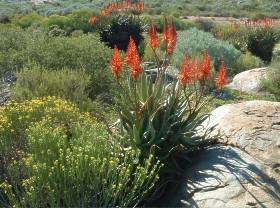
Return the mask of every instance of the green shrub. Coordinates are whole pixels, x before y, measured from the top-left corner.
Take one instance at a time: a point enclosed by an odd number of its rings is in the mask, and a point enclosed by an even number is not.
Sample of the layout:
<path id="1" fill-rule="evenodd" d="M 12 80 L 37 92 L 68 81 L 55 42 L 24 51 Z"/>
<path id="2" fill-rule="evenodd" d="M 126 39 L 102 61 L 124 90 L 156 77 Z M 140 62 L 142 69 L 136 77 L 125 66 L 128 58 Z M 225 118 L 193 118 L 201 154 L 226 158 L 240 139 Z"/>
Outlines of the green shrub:
<path id="1" fill-rule="evenodd" d="M 280 36 L 279 33 L 278 35 L 272 26 L 271 28 L 265 27 L 256 27 L 258 28 L 253 28 L 249 30 L 248 39 L 248 49 L 252 54 L 261 58 L 264 62 L 269 63 L 271 63 L 270 62 L 272 58 L 272 52 L 275 45 L 279 40 Z"/>
<path id="2" fill-rule="evenodd" d="M 88 101 L 88 95 L 86 90 L 90 84 L 90 76 L 82 71 L 77 71 L 65 69 L 57 71 L 50 71 L 47 69 L 36 64 L 31 64 L 28 66 L 24 67 L 21 71 L 16 74 L 17 80 L 16 84 L 12 90 L 12 97 L 17 100 L 29 100 L 35 97 L 40 97 L 53 96 L 58 97 L 69 100 L 80 106 L 82 106 L 83 103 Z"/>
<path id="3" fill-rule="evenodd" d="M 30 14 L 16 15 L 13 19 L 14 24 L 21 27 L 22 28 L 27 28 L 31 26 L 36 25 L 36 26 L 41 25 L 43 21 L 45 18 L 37 13 L 28 13 Z"/>
<path id="4" fill-rule="evenodd" d="M 24 57 L 23 52 L 26 48 L 28 44 L 29 41 L 32 41 L 34 33 L 29 33 L 17 27 L 3 26 L 1 26 L 0 29 L 0 76 L 7 71 L 15 71 L 21 68 L 24 62 Z"/>
<path id="5" fill-rule="evenodd" d="M 163 30 L 164 20 L 165 19 L 161 17 L 163 16 L 144 16 L 144 22 L 147 24 L 149 24 L 149 21 L 152 20 L 152 21 L 155 25 L 157 29 L 157 31 L 161 33 Z M 181 19 L 174 17 L 173 16 L 175 27 L 177 31 L 190 29 L 191 28 L 195 26 L 193 22 L 181 20 Z M 168 15 L 167 20 L 170 24 L 172 18 L 173 17 L 169 16 Z"/>
<path id="6" fill-rule="evenodd" d="M 99 17 L 99 13 L 96 11 L 95 11 L 88 9 L 80 9 L 72 12 L 72 13 L 66 16 L 69 18 L 68 25 L 72 30 L 81 30 L 85 33 L 90 32 L 94 30 L 96 26 L 94 25 L 88 24 L 88 21 L 91 15 L 96 15 L 98 19 Z"/>
<path id="7" fill-rule="evenodd" d="M 58 36 L 65 36 L 68 34 L 62 29 L 58 27 L 60 26 L 54 25 L 51 26 L 47 29 L 49 30 L 48 33 L 49 36 L 55 36 L 53 37 Z"/>
<path id="8" fill-rule="evenodd" d="M 83 35 L 85 33 L 81 30 L 74 30 L 71 34 L 72 37 L 79 37 Z"/>
<path id="9" fill-rule="evenodd" d="M 94 35 L 85 35 L 77 37 L 53 37 L 47 36 L 44 32 L 36 30 L 25 31 L 18 29 L 14 29 L 0 28 L 0 51 L 4 51 L 0 55 L 0 73 L 4 73 L 6 71 L 16 71 L 24 67 L 25 64 L 29 62 L 34 62 L 45 67 L 46 68 L 52 70 L 59 70 L 65 68 L 76 70 L 84 70 L 89 76 L 90 74 L 91 82 L 89 91 L 91 99 L 99 95 L 101 95 L 109 102 L 114 89 L 114 85 L 111 81 L 111 76 L 109 76 L 108 61 L 111 55 L 111 50 L 102 43 L 100 41 L 98 36 Z"/>
<path id="10" fill-rule="evenodd" d="M 91 76 L 90 97 L 95 98 L 99 94 L 109 94 L 113 91 L 113 86 L 109 75 L 108 64 L 108 60 L 111 55 L 111 51 L 105 45 L 100 42 L 99 37 L 92 35 L 85 35 L 80 37 L 61 37 L 44 39 L 34 43 L 29 46 L 27 50 L 27 56 L 31 60 L 36 62 L 50 69 L 57 69 L 55 70 L 66 68 L 77 70 L 83 70 Z"/>
<path id="11" fill-rule="evenodd" d="M 233 67 L 234 62 L 242 53 L 236 49 L 231 45 L 227 42 L 220 40 L 216 39 L 210 34 L 200 31 L 194 28 L 187 31 L 179 32 L 178 35 L 178 39 L 174 53 L 174 58 L 175 64 L 180 65 L 182 60 L 185 55 L 192 57 L 204 51 L 208 51 L 211 58 L 214 62 L 214 66 L 219 66 L 221 61 L 224 61 L 225 65 L 229 69 L 228 72 L 231 73 L 230 71 Z"/>
<path id="12" fill-rule="evenodd" d="M 1 124 L 4 128 L 4 135 L 2 128 L 0 137 L 7 137 L 12 130 L 22 137 L 20 141 L 25 148 L 17 149 L 7 168 L 9 178 L 0 180 L 0 187 L 5 190 L 6 195 L 0 194 L 0 206 L 28 207 L 122 207 L 135 206 L 151 190 L 158 178 L 157 173 L 160 167 L 159 163 L 153 161 L 152 157 L 147 158 L 140 166 L 138 162 L 139 152 L 126 145 L 128 143 L 117 137 L 112 139 L 106 131 L 105 127 L 90 119 L 87 114 L 81 114 L 72 104 L 53 98 L 45 98 L 21 103 L 9 104 L 0 110 Z M 18 146 L 14 144 L 5 147 L 11 149 Z M 10 137 L 14 140 L 18 137 Z M 1 145 L 1 154 L 3 148 Z"/>
<path id="13" fill-rule="evenodd" d="M 205 19 L 199 19 L 201 18 L 197 19 L 195 22 L 195 26 L 200 30 L 204 30 L 202 31 L 208 32 L 212 31 L 215 27 L 215 25 L 214 21 Z"/>
<path id="14" fill-rule="evenodd" d="M 251 18 L 253 20 L 260 20 L 264 19 L 268 17 L 266 14 L 260 13 L 254 13 Z"/>
<path id="15" fill-rule="evenodd" d="M 271 93 L 275 95 L 276 99 L 280 101 L 280 63 L 278 59 L 277 61 L 273 61 L 268 70 L 269 70 L 268 73 L 267 77 L 263 80 L 263 84 L 265 89 L 269 91 Z"/>
<path id="16" fill-rule="evenodd" d="M 247 51 L 248 41 L 248 32 L 247 28 L 243 25 L 238 25 L 238 23 L 236 23 L 236 26 L 239 28 L 233 29 L 234 25 L 226 24 L 222 24 L 216 25 L 215 29 L 211 32 L 215 35 L 216 38 L 221 39 L 227 41 L 231 44 L 237 49 L 245 53 Z"/>
<path id="17" fill-rule="evenodd" d="M 46 28 L 50 28 L 51 26 L 56 25 L 61 29 L 66 29 L 69 25 L 69 21 L 70 21 L 68 17 L 66 16 L 56 15 L 52 15 L 50 16 L 44 21 L 44 25 Z"/>
<path id="18" fill-rule="evenodd" d="M 264 65 L 261 59 L 257 57 L 252 55 L 250 52 L 245 52 L 247 53 L 243 54 L 235 61 L 233 69 L 231 72 L 232 74 L 236 74 L 241 72 L 247 70 L 260 67 Z"/>

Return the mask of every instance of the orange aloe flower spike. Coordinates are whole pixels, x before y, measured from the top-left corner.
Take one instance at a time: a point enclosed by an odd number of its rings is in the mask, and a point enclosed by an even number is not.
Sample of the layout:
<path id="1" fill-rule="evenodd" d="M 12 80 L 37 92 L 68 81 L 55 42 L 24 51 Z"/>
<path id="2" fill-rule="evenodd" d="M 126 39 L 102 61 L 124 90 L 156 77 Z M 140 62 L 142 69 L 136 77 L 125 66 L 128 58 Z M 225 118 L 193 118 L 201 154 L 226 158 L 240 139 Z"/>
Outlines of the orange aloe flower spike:
<path id="1" fill-rule="evenodd" d="M 210 62 L 209 55 L 207 51 L 205 51 L 203 59 L 200 64 L 199 73 L 199 75 L 200 79 L 205 80 L 203 81 L 209 80 L 210 76 Z"/>
<path id="2" fill-rule="evenodd" d="M 160 43 L 157 33 L 155 25 L 153 24 L 151 20 L 150 21 L 150 26 L 149 35 L 148 42 L 151 48 L 155 49 L 159 47 Z"/>
<path id="3" fill-rule="evenodd" d="M 168 24 L 166 16 L 164 18 L 164 23 L 162 35 L 162 39 L 167 45 L 168 36 L 168 32 L 169 28 L 168 30 Z"/>
<path id="4" fill-rule="evenodd" d="M 122 68 L 123 63 L 121 58 L 119 52 L 118 48 L 115 45 L 111 61 L 111 68 L 112 72 L 116 78 L 120 78 L 119 77 L 120 72 L 121 74 Z"/>
<path id="5" fill-rule="evenodd" d="M 88 23 L 93 24 L 96 22 L 97 18 L 95 15 L 93 15 L 89 18 Z"/>
<path id="6" fill-rule="evenodd" d="M 221 90 L 226 83 L 227 79 L 226 81 L 226 73 L 224 63 L 222 63 L 219 70 L 218 75 L 216 79 L 215 85 L 216 83 L 217 88 Z"/>
<path id="7" fill-rule="evenodd" d="M 183 86 L 187 86 L 186 85 L 191 79 L 191 72 L 189 60 L 187 56 L 185 56 L 183 63 L 181 67 L 181 69 L 178 76 L 178 79 Z"/>
<path id="8" fill-rule="evenodd" d="M 167 42 L 167 52 L 168 54 L 172 54 L 176 44 L 177 35 L 174 23 L 174 19 L 172 18 L 171 26 L 169 32 L 169 34 Z"/>
<path id="9" fill-rule="evenodd" d="M 198 68 L 195 58 L 193 58 L 192 61 L 191 69 L 192 71 L 191 78 L 193 82 L 196 82 L 198 79 Z"/>
<path id="10" fill-rule="evenodd" d="M 140 57 L 138 52 L 134 41 L 132 37 L 131 36 L 129 42 L 128 47 L 126 53 L 126 63 L 129 65 L 130 69 L 130 73 L 131 77 L 135 79 L 141 74 L 143 70 L 141 66 L 141 62 Z"/>
<path id="11" fill-rule="evenodd" d="M 135 43 L 132 37 L 130 36 L 129 42 L 128 45 L 126 52 L 126 63 L 130 66 L 133 62 L 133 55 L 135 52 L 133 51 L 137 50 L 136 47 Z"/>

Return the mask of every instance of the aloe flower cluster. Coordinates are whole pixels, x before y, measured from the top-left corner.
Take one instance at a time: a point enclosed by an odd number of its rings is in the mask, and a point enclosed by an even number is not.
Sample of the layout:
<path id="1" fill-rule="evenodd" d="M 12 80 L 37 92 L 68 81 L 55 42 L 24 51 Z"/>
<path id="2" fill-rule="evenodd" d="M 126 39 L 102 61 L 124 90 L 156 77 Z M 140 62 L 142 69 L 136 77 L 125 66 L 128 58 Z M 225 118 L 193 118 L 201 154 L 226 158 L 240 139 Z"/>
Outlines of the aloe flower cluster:
<path id="1" fill-rule="evenodd" d="M 103 17 L 107 16 L 113 12 L 118 10 L 129 9 L 133 9 L 139 12 L 142 12 L 144 9 L 144 3 L 139 0 L 138 0 L 134 3 L 131 2 L 131 0 L 124 0 L 126 1 L 121 1 L 110 3 L 104 6 L 100 11 L 100 16 Z M 97 21 L 97 19 L 96 15 L 93 15 L 89 18 L 88 23 L 93 24 Z"/>
<path id="2" fill-rule="evenodd" d="M 270 18 L 267 18 L 263 19 L 251 20 L 247 20 L 245 21 L 245 25 L 247 28 L 260 27 L 264 27 L 268 28 L 272 27 L 275 23 L 276 22 L 272 19 Z"/>

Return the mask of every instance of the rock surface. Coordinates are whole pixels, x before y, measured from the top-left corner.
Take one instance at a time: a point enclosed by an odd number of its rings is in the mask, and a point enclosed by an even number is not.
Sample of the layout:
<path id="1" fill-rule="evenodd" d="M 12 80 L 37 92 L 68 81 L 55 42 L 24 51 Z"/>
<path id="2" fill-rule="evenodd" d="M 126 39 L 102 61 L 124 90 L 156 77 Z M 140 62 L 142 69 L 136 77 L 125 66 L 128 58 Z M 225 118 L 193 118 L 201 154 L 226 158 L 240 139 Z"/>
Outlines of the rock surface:
<path id="1" fill-rule="evenodd" d="M 10 72 L 6 72 L 0 81 L 0 106 L 4 104 L 7 100 L 9 100 L 11 95 L 10 92 L 10 87 L 15 84 L 16 80 L 16 78 L 14 74 Z"/>
<path id="2" fill-rule="evenodd" d="M 47 3 L 51 3 L 51 4 L 56 2 L 53 0 L 31 0 L 32 3 L 36 5 L 46 4 Z"/>
<path id="3" fill-rule="evenodd" d="M 260 162 L 248 154 L 237 148 L 221 146 L 217 146 L 201 152 L 199 156 L 192 166 L 186 171 L 186 175 L 181 186 L 179 193 L 176 193 L 175 206 L 186 207 L 213 208 L 265 207 L 270 208 L 277 208 L 280 204 L 280 186 L 273 178 L 269 177 L 265 171 L 266 167 Z"/>
<path id="4" fill-rule="evenodd" d="M 0 106 L 4 104 L 10 97 L 10 93 L 9 86 L 7 84 L 3 83 L 0 82 Z"/>
<path id="5" fill-rule="evenodd" d="M 215 126 L 215 130 L 211 134 L 212 137 L 218 137 L 225 142 L 232 144 L 242 149 L 255 158 L 263 162 L 263 163 L 271 168 L 271 175 L 280 181 L 280 102 L 260 101 L 248 101 L 242 103 L 226 105 L 220 107 L 214 110 L 211 114 L 210 120 L 207 121 L 203 124 L 211 127 Z"/>
<path id="6" fill-rule="evenodd" d="M 209 137 L 219 138 L 223 145 L 210 148 L 201 152 L 194 162 L 192 166 L 186 169 L 186 175 L 173 202 L 178 206 L 206 208 L 219 207 L 227 208 L 244 207 L 261 207 L 276 208 L 280 207 L 280 102 L 258 101 L 248 101 L 242 103 L 225 105 L 217 108 L 211 114 L 210 119 L 203 124 L 207 128 L 216 127 Z"/>
<path id="7" fill-rule="evenodd" d="M 243 92 L 252 93 L 259 92 L 262 88 L 261 80 L 265 77 L 267 68 L 255 68 L 257 69 L 248 70 L 240 73 L 236 75 L 231 83 L 227 85 L 228 88 L 241 91 Z"/>

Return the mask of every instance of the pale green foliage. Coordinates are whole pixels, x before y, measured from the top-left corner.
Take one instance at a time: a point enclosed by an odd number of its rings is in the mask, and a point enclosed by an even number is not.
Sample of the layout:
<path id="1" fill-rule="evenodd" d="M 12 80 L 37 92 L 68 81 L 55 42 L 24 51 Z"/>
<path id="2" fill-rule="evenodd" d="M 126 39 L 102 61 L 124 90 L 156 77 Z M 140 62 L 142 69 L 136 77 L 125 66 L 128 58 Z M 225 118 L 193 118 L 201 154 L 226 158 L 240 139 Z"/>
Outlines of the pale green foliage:
<path id="1" fill-rule="evenodd" d="M 233 66 L 234 62 L 242 53 L 236 49 L 231 45 L 227 42 L 220 40 L 215 39 L 211 34 L 203 32 L 194 28 L 187 31 L 179 32 L 178 35 L 178 39 L 174 53 L 175 61 L 176 65 L 180 65 L 182 60 L 185 55 L 192 57 L 202 53 L 207 50 L 211 59 L 215 64 L 219 65 L 222 60 L 230 71 Z"/>

